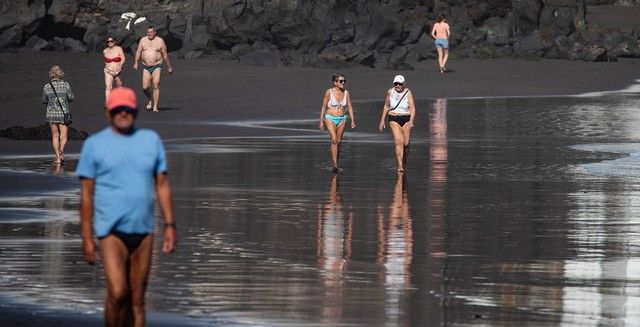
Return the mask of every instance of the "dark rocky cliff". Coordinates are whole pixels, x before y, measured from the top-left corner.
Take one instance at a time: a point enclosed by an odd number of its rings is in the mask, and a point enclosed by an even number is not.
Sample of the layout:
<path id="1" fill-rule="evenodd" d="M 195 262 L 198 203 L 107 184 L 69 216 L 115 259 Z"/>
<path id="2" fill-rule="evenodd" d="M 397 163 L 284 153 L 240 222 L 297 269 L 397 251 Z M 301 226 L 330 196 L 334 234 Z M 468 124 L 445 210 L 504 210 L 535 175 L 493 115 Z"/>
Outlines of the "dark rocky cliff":
<path id="1" fill-rule="evenodd" d="M 16 0 L 0 2 L 0 49 L 27 48 L 37 51 L 47 50 L 93 52 L 101 50 L 108 34 L 118 39 L 125 50 L 131 51 L 149 24 L 155 25 L 168 44 L 169 50 L 187 58 L 211 56 L 223 59 L 235 59 L 248 64 L 328 67 L 350 65 L 363 65 L 375 67 L 411 68 L 407 63 L 435 57 L 435 49 L 429 35 L 431 25 L 439 13 L 445 14 L 452 28 L 452 55 L 456 57 L 542 57 L 592 61 L 613 60 L 621 56 L 640 57 L 639 30 L 606 29 L 585 24 L 584 5 L 617 2 L 596 0 L 585 1 L 577 0 L 393 0 L 379 1 L 357 0 L 79 0 Z M 636 0 L 623 0 L 631 4 Z"/>

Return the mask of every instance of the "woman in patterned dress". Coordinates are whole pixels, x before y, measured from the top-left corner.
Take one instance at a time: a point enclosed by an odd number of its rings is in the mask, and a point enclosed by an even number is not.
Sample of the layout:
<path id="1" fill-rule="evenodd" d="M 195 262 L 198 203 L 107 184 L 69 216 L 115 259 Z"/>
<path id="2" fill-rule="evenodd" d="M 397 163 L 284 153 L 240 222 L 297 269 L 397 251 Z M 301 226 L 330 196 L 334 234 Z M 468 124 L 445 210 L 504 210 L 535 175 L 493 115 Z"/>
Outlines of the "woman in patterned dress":
<path id="1" fill-rule="evenodd" d="M 46 106 L 46 121 L 50 126 L 52 134 L 52 142 L 56 158 L 53 163 L 60 164 L 65 160 L 64 155 L 64 148 L 67 142 L 68 125 L 64 122 L 64 114 L 69 112 L 69 103 L 75 99 L 69 84 L 63 80 L 64 76 L 63 70 L 55 64 L 49 71 L 50 82 L 46 83 L 43 88 L 42 101 Z"/>

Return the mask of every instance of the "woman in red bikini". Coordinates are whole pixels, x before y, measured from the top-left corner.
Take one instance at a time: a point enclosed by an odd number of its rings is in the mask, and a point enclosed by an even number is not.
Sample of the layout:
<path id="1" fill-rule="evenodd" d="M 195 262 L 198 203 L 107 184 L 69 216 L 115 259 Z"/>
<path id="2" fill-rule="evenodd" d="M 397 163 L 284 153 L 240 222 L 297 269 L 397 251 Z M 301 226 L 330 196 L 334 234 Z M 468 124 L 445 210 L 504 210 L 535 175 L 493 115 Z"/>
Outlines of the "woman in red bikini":
<path id="1" fill-rule="evenodd" d="M 105 79 L 105 102 L 114 86 L 119 87 L 123 85 L 123 81 L 121 75 L 122 68 L 125 61 L 125 56 L 121 47 L 116 45 L 114 37 L 108 36 L 106 41 L 107 47 L 103 51 L 105 63 L 104 73 Z"/>

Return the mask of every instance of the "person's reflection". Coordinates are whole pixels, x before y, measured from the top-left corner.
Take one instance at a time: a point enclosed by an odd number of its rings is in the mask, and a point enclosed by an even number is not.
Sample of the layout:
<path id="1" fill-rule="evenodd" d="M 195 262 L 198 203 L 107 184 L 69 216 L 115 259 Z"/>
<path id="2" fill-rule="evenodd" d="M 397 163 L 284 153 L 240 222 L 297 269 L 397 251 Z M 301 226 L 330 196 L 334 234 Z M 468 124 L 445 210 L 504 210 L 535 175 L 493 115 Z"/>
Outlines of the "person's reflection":
<path id="1" fill-rule="evenodd" d="M 433 111 L 429 113 L 429 128 L 431 136 L 430 157 L 429 181 L 441 183 L 446 181 L 448 153 L 447 134 L 447 99 L 437 99 L 434 105 Z"/>
<path id="2" fill-rule="evenodd" d="M 378 210 L 378 245 L 377 260 L 383 267 L 383 276 L 386 292 L 386 310 L 387 322 L 398 322 L 402 313 L 401 308 L 408 306 L 405 297 L 409 295 L 411 281 L 410 269 L 413 256 L 413 236 L 412 223 L 406 187 L 406 180 L 405 175 L 399 172 L 388 212 L 385 218 L 385 210 L 379 205 Z"/>
<path id="3" fill-rule="evenodd" d="M 64 173 L 64 166 L 61 164 L 55 164 L 53 168 L 50 171 L 52 174 L 58 176 L 62 176 Z"/>
<path id="4" fill-rule="evenodd" d="M 428 182 L 430 186 L 427 195 L 427 202 L 428 216 L 431 222 L 428 240 L 428 252 L 431 256 L 438 257 L 445 257 L 443 240 L 445 223 L 444 218 L 446 202 L 446 190 L 448 158 L 447 125 L 447 99 L 437 99 L 432 110 L 429 114 L 429 128 L 431 136 L 428 173 Z"/>
<path id="5" fill-rule="evenodd" d="M 325 286 L 325 296 L 323 308 L 323 316 L 327 319 L 333 321 L 340 317 L 342 304 L 342 286 L 343 278 L 351 253 L 352 228 L 353 214 L 349 208 L 346 220 L 341 196 L 339 192 L 338 181 L 338 175 L 334 173 L 331 183 L 327 202 L 318 208 L 318 235 L 317 239 L 318 245 L 318 264 L 322 272 L 323 281 Z"/>
<path id="6" fill-rule="evenodd" d="M 425 288 L 437 294 L 444 291 L 446 276 L 446 237 L 447 233 L 445 216 L 446 212 L 446 192 L 448 157 L 447 130 L 447 99 L 437 99 L 432 109 L 429 113 L 429 122 L 430 142 L 428 170 L 427 215 L 429 222 L 428 228 L 425 232 L 426 240 L 425 251 L 428 255 L 426 267 L 426 279 L 421 280 Z M 433 321 L 443 321 L 445 315 L 442 301 L 435 297 L 426 297 L 423 306 L 427 309 L 426 316 Z"/>

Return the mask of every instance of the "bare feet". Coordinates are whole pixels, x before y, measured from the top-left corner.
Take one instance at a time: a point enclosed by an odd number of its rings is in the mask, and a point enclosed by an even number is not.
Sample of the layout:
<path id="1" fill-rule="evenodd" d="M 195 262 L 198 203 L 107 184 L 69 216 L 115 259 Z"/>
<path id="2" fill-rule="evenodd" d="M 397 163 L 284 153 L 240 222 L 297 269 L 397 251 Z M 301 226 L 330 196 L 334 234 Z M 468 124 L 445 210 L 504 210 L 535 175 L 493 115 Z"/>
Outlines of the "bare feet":
<path id="1" fill-rule="evenodd" d="M 397 172 L 399 173 L 403 173 L 404 171 L 404 169 L 402 168 L 398 168 Z"/>
<path id="2" fill-rule="evenodd" d="M 159 112 L 158 108 L 153 108 L 153 112 Z"/>
<path id="3" fill-rule="evenodd" d="M 147 106 L 146 104 L 146 109 L 147 111 L 151 111 L 152 107 L 152 101 L 148 101 Z"/>

